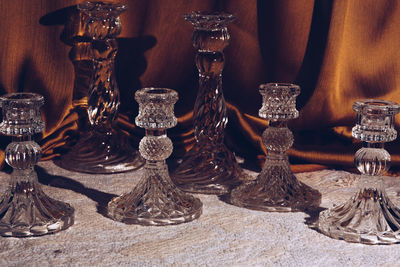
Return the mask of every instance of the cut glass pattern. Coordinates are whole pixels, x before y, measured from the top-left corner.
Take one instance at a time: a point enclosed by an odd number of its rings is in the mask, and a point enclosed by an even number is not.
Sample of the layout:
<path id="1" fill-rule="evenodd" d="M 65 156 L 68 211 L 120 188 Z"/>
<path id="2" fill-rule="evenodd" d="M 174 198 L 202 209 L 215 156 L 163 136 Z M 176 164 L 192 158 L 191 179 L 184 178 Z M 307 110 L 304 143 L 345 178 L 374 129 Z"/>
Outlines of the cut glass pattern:
<path id="1" fill-rule="evenodd" d="M 292 132 L 287 128 L 287 120 L 297 118 L 299 113 L 296 109 L 296 98 L 300 91 L 300 87 L 294 84 L 272 83 L 260 85 L 260 91 L 263 101 L 261 109 L 259 111 L 259 116 L 270 120 L 270 125 L 264 132 L 262 136 L 263 143 L 268 152 L 263 169 L 256 179 L 252 181 L 246 182 L 232 190 L 229 200 L 232 204 L 238 206 L 256 210 L 285 212 L 292 211 L 303 211 L 319 205 L 321 197 L 320 193 L 316 190 L 299 181 L 292 172 L 290 168 L 286 152 L 292 145 L 294 140 Z"/>
<path id="2" fill-rule="evenodd" d="M 146 129 L 146 136 L 140 141 L 139 150 L 141 154 L 146 160 L 144 168 L 144 173 L 138 185 L 130 192 L 115 198 L 108 203 L 108 214 L 112 219 L 129 224 L 156 225 L 164 225 L 177 224 L 191 221 L 199 217 L 202 212 L 202 204 L 200 200 L 182 191 L 172 183 L 165 160 L 171 155 L 173 148 L 172 142 L 167 136 L 166 129 L 173 127 L 177 124 L 177 120 L 174 114 L 174 105 L 178 99 L 178 95 L 174 90 L 163 88 L 145 88 L 135 92 L 135 98 L 139 104 L 139 113 L 135 120 L 137 125 Z"/>

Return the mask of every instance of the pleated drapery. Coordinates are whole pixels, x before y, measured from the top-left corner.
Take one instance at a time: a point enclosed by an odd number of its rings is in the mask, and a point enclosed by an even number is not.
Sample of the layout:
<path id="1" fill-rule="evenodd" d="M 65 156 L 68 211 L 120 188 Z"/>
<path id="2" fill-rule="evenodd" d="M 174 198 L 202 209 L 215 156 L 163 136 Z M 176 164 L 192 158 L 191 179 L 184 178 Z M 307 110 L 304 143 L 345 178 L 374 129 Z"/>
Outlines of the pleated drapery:
<path id="1" fill-rule="evenodd" d="M 400 102 L 400 3 L 396 1 L 381 1 L 277 0 L 273 1 L 205 0 L 190 1 L 182 0 L 131 0 L 123 2 L 128 4 L 128 11 L 121 15 L 123 30 L 118 38 L 119 52 L 116 61 L 116 74 L 121 94 L 120 112 L 116 125 L 131 135 L 133 144 L 137 144 L 144 132 L 132 123 L 138 111 L 133 97 L 135 90 L 144 87 L 167 87 L 178 91 L 180 100 L 174 108 L 180 124 L 168 132 L 174 143 L 174 157 L 180 157 L 193 143 L 192 116 L 197 90 L 198 74 L 194 62 L 195 51 L 191 44 L 192 26 L 182 18 L 184 14 L 195 10 L 224 11 L 237 15 L 237 20 L 229 25 L 231 41 L 225 52 L 226 65 L 223 74 L 223 86 L 228 108 L 229 121 L 225 134 L 225 142 L 248 166 L 258 169 L 262 166 L 266 151 L 262 144 L 260 135 L 269 123 L 257 116 L 261 103 L 261 97 L 258 91 L 259 84 L 267 82 L 291 82 L 301 85 L 302 92 L 296 101 L 301 116 L 288 124 L 295 134 L 295 144 L 288 152 L 294 171 L 306 171 L 321 168 L 351 168 L 353 164 L 353 155 L 361 145 L 351 137 L 351 128 L 355 122 L 355 114 L 351 107 L 354 101 L 366 98 L 374 98 Z M 76 107 L 85 102 L 85 88 L 78 88 L 77 79 L 70 53 L 72 46 L 65 37 L 65 25 L 79 1 L 26 0 L 0 0 L 0 94 L 21 91 L 41 93 L 46 102 L 42 110 L 46 128 L 42 135 L 36 137 L 43 150 L 43 159 L 52 159 L 64 152 L 66 147 L 77 139 L 82 128 L 82 115 Z M 400 166 L 400 141 L 395 141 L 387 145 L 387 150 L 391 153 L 394 170 Z M 0 161 L 4 163 L 4 149 L 9 141 L 9 137 L 0 137 L 1 147 Z M 395 124 L 398 129 L 400 120 Z"/>

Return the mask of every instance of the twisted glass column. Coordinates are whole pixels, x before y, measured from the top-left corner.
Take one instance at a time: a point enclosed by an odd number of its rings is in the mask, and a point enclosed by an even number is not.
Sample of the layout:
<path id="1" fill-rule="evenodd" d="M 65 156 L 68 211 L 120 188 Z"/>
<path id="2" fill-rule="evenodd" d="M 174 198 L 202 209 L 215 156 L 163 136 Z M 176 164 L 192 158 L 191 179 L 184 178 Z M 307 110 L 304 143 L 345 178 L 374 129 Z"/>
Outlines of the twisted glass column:
<path id="1" fill-rule="evenodd" d="M 392 141 L 396 139 L 397 133 L 394 127 L 394 120 L 395 116 L 400 110 L 400 106 L 394 102 L 379 100 L 373 100 L 369 99 L 355 102 L 353 108 L 357 113 L 357 124 L 352 130 L 352 136 L 363 141 L 363 147 L 356 152 L 354 159 L 355 164 L 357 168 L 361 173 L 359 188 L 358 192 L 348 201 L 340 205 L 324 211 L 320 213 L 318 224 L 318 229 L 324 234 L 337 239 L 342 239 L 349 242 L 363 243 L 368 244 L 387 244 L 400 243 L 400 209 L 393 204 L 388 197 L 383 186 L 382 175 L 389 169 L 390 161 L 390 155 L 384 148 L 384 143 Z"/>
<path id="2" fill-rule="evenodd" d="M 139 150 L 142 156 L 146 159 L 146 163 L 144 167 L 144 174 L 138 185 L 131 192 L 115 198 L 108 203 L 108 214 L 112 219 L 129 224 L 158 225 L 166 225 L 184 223 L 198 218 L 202 212 L 202 204 L 199 199 L 183 192 L 172 183 L 165 160 L 171 155 L 173 148 L 172 141 L 166 136 L 166 129 L 173 127 L 178 123 L 173 111 L 174 105 L 178 99 L 178 95 L 176 91 L 164 88 L 145 88 L 135 92 L 135 98 L 139 105 L 139 114 L 136 118 L 135 121 L 138 126 L 146 129 L 146 135 L 141 141 L 139 145 Z"/>
<path id="3" fill-rule="evenodd" d="M 262 136 L 263 143 L 268 151 L 263 169 L 255 181 L 246 182 L 232 190 L 230 197 L 230 202 L 234 205 L 256 210 L 285 212 L 292 211 L 303 211 L 309 208 L 318 206 L 320 202 L 321 196 L 319 192 L 299 181 L 292 172 L 290 168 L 286 152 L 293 144 L 293 135 L 287 126 L 287 121 L 291 119 L 297 118 L 299 113 L 296 109 L 296 98 L 300 92 L 300 87 L 294 84 L 276 83 L 269 83 L 260 86 L 260 92 L 263 98 L 262 108 L 259 111 L 260 118 L 270 119 L 270 125 L 264 132 Z"/>
<path id="4" fill-rule="evenodd" d="M 196 63 L 199 73 L 199 86 L 198 93 L 194 108 L 194 132 L 196 143 L 185 155 L 182 162 L 172 174 L 172 179 L 182 190 L 195 193 L 218 194 L 225 194 L 229 192 L 232 186 L 236 185 L 244 174 L 238 165 L 233 154 L 224 144 L 224 130 L 228 121 L 225 101 L 222 89 L 222 73 L 224 65 L 224 57 L 223 50 L 229 43 L 230 36 L 226 25 L 235 19 L 234 15 L 223 13 L 207 13 L 195 12 L 185 15 L 185 19 L 194 25 L 194 32 L 192 37 L 193 45 L 197 50 L 196 57 Z"/>
<path id="5" fill-rule="evenodd" d="M 126 10 L 126 6 L 121 4 L 115 4 L 99 2 L 86 2 L 78 5 L 81 15 L 84 32 L 83 39 L 87 39 L 91 40 L 91 49 L 93 60 L 93 75 L 89 91 L 87 107 L 88 119 L 90 127 L 81 137 L 78 142 L 67 154 L 63 155 L 58 163 L 63 168 L 75 171 L 93 173 L 112 173 L 130 171 L 142 166 L 144 162 L 137 151 L 132 148 L 126 134 L 113 128 L 113 122 L 117 115 L 120 102 L 119 99 L 119 92 L 114 73 L 114 63 L 118 48 L 116 37 L 121 31 L 120 14 Z M 87 48 L 84 42 L 77 42 L 71 51 L 70 58 L 77 59 L 75 52 L 80 52 L 87 56 Z M 74 64 L 77 69 L 80 65 Z"/>
<path id="6" fill-rule="evenodd" d="M 45 128 L 40 116 L 40 106 L 44 105 L 44 100 L 42 96 L 31 93 L 15 93 L 0 97 L 0 104 L 2 108 L 3 120 L 0 126 L 0 133 L 12 136 L 12 142 L 7 147 L 5 153 L 5 160 L 13 169 L 11 176 L 10 186 L 0 200 L 0 235 L 5 236 L 23 237 L 30 236 L 37 236 L 57 232 L 67 228 L 73 224 L 74 220 L 74 210 L 69 204 L 55 200 L 49 197 L 43 192 L 39 183 L 37 177 L 34 167 L 41 157 L 41 148 L 36 142 L 32 141 L 32 135 L 40 132 Z"/>

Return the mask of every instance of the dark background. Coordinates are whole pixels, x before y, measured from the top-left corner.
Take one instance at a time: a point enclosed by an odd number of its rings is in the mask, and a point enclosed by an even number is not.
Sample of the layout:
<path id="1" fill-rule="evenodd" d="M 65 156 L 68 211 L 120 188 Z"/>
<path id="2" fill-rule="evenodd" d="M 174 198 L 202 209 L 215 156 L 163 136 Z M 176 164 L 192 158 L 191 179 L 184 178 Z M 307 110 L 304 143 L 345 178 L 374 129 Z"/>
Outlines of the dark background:
<path id="1" fill-rule="evenodd" d="M 289 122 L 295 136 L 295 145 L 288 152 L 294 171 L 303 171 L 324 168 L 353 168 L 353 154 L 361 145 L 351 137 L 351 128 L 355 122 L 355 114 L 352 109 L 353 101 L 365 98 L 375 98 L 400 102 L 400 53 L 398 47 L 400 43 L 400 7 L 397 1 L 320 1 L 304 0 L 248 1 L 232 0 L 221 1 L 199 0 L 195 1 L 177 0 L 131 0 L 122 2 L 128 4 L 128 11 L 121 15 L 123 30 L 118 37 L 119 51 L 116 61 L 116 75 L 121 93 L 121 106 L 117 126 L 131 135 L 133 144 L 137 144 L 143 134 L 143 130 L 136 128 L 133 122 L 137 112 L 137 105 L 133 97 L 135 91 L 142 87 L 166 87 L 177 90 L 180 98 L 175 109 L 180 124 L 168 132 L 175 145 L 174 156 L 179 157 L 193 144 L 192 125 L 192 112 L 197 91 L 197 70 L 194 63 L 195 52 L 191 42 L 193 26 L 182 18 L 184 14 L 195 10 L 224 11 L 237 15 L 238 19 L 229 25 L 231 41 L 225 52 L 226 63 L 223 75 L 224 92 L 228 107 L 229 122 L 226 130 L 225 141 L 229 148 L 245 160 L 246 165 L 259 170 L 262 165 L 265 153 L 260 136 L 268 123 L 257 116 L 262 101 L 258 91 L 259 84 L 267 82 L 290 82 L 299 84 L 303 90 L 297 102 L 300 113 L 299 119 Z M 42 145 L 44 160 L 54 158 L 63 153 L 63 147 L 77 139 L 84 126 L 80 104 L 84 104 L 86 91 L 85 80 L 73 81 L 77 78 L 69 53 L 72 47 L 71 37 L 82 29 L 65 27 L 73 18 L 77 1 L 32 0 L 0 0 L 0 94 L 21 91 L 41 93 L 45 98 L 46 103 L 42 110 L 47 129 L 35 139 Z M 392 171 L 396 171 L 400 165 L 400 151 L 399 140 L 386 145 L 392 156 Z M 10 139 L 6 137 L 0 137 L 1 147 L 0 162 L 4 163 L 4 149 Z"/>

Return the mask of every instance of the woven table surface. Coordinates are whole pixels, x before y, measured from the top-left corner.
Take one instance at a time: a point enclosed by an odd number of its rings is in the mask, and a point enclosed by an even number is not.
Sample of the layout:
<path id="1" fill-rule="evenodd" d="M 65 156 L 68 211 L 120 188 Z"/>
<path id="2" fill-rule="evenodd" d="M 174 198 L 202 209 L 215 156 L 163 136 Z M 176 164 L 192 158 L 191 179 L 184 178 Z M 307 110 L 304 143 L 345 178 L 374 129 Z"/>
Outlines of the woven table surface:
<path id="1" fill-rule="evenodd" d="M 0 266 L 228 266 L 371 266 L 400 266 L 400 244 L 387 246 L 355 244 L 329 238 L 312 229 L 309 224 L 315 221 L 315 214 L 297 213 L 271 213 L 249 210 L 233 206 L 220 201 L 217 196 L 207 195 L 195 195 L 203 201 L 203 214 L 199 219 L 189 223 L 165 227 L 129 225 L 113 221 L 103 215 L 105 211 L 101 207 L 113 197 L 129 190 L 137 183 L 142 173 L 141 170 L 127 173 L 108 175 L 97 175 L 74 173 L 60 168 L 48 161 L 39 163 L 37 171 L 44 190 L 50 197 L 70 203 L 75 209 L 75 224 L 67 230 L 51 235 L 27 238 L 0 238 Z M 297 178 L 322 192 L 321 208 L 327 208 L 343 202 L 352 196 L 356 189 L 358 176 L 342 171 L 325 170 L 298 174 Z M 383 177 L 389 196 L 394 203 L 400 204 L 400 177 Z M 0 189 L 3 193 L 8 185 L 9 175 L 1 171 L 0 176 L 1 184 Z M 255 177 L 256 173 L 248 172 Z"/>

